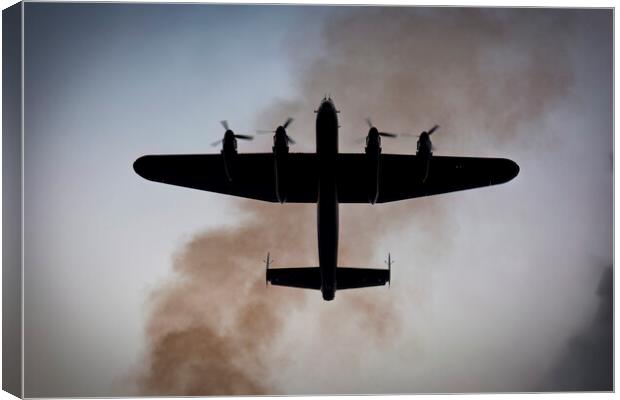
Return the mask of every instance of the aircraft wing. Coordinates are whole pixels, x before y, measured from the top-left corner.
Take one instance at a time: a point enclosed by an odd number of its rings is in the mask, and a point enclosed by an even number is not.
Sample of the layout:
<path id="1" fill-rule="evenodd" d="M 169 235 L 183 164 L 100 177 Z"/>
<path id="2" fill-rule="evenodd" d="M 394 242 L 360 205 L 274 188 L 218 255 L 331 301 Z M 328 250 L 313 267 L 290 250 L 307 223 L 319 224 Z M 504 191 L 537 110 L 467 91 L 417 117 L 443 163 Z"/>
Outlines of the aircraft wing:
<path id="1" fill-rule="evenodd" d="M 232 181 L 228 179 L 222 154 L 149 155 L 143 156 L 136 160 L 134 164 L 134 170 L 142 177 L 152 181 L 241 197 L 272 202 L 277 202 L 275 191 L 274 153 L 249 153 L 235 155 L 231 173 Z M 316 154 L 308 153 L 290 153 L 288 157 L 288 167 L 294 178 L 290 180 L 287 192 L 287 202 L 300 203 L 316 203 L 318 190 L 318 178 L 316 164 Z"/>
<path id="2" fill-rule="evenodd" d="M 379 184 L 379 195 L 376 203 L 384 203 L 469 189 L 504 183 L 515 177 L 519 171 L 518 165 L 511 160 L 498 158 L 488 158 L 433 156 L 429 159 L 428 170 L 428 175 L 424 181 L 423 176 L 426 167 L 422 158 L 414 155 L 382 154 L 380 161 Z M 363 172 L 366 168 L 366 156 L 362 154 L 344 154 L 339 154 L 338 199 L 340 203 L 368 203 L 367 187 L 369 183 L 367 174 Z"/>
<path id="3" fill-rule="evenodd" d="M 275 177 L 273 153 L 236 154 L 231 173 L 233 179 L 229 181 L 222 154 L 147 155 L 139 158 L 134 164 L 135 171 L 145 179 L 163 183 L 236 196 L 272 202 L 278 202 L 275 192 Z M 381 154 L 378 203 L 389 202 L 475 188 L 507 182 L 518 174 L 519 168 L 513 161 L 507 159 L 435 156 L 429 159 L 427 178 L 423 181 L 423 172 L 427 169 L 421 158 L 413 155 Z M 287 169 L 291 176 L 287 188 L 287 203 L 316 203 L 318 196 L 318 178 L 317 155 L 313 153 L 290 153 L 287 160 Z M 367 159 L 364 154 L 338 154 L 338 200 L 342 203 L 368 203 L 369 175 L 366 171 Z"/>

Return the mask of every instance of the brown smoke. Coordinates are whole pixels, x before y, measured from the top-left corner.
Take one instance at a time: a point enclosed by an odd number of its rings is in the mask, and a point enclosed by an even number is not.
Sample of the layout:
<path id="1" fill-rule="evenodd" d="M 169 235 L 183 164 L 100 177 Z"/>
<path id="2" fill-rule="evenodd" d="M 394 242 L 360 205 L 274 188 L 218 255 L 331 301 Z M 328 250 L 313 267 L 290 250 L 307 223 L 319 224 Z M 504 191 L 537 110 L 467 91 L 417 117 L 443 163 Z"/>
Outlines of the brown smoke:
<path id="1" fill-rule="evenodd" d="M 150 395 L 214 395 L 273 394 L 277 389 L 269 386 L 269 374 L 275 366 L 291 361 L 287 355 L 276 354 L 280 349 L 275 346 L 288 314 L 295 308 L 303 306 L 306 292 L 290 288 L 266 287 L 264 266 L 260 261 L 268 249 L 274 258 L 276 266 L 317 266 L 315 206 L 297 205 L 281 206 L 241 201 L 240 206 L 244 214 L 249 214 L 240 228 L 224 228 L 196 235 L 174 258 L 175 279 L 152 294 L 153 305 L 147 329 L 149 351 L 146 362 L 148 366 L 139 379 L 140 393 Z M 359 326 L 374 340 L 381 342 L 397 331 L 398 324 L 390 302 L 384 297 L 355 295 L 342 299 L 351 311 L 350 321 L 342 324 Z M 369 260 L 372 248 L 362 247 L 356 250 L 358 258 Z M 367 242 L 364 234 L 360 232 L 360 242 Z M 347 244 L 343 250 L 346 255 L 350 248 Z M 312 292 L 314 296 L 320 297 L 319 292 Z M 328 313 L 326 318 L 337 317 Z M 366 222 L 364 229 L 371 228 Z"/>
<path id="2" fill-rule="evenodd" d="M 308 64 L 300 36 L 291 36 L 290 55 L 297 62 L 299 97 L 271 105 L 260 118 L 260 126 L 275 126 L 289 116 L 297 117 L 290 134 L 300 143 L 296 151 L 313 151 L 314 109 L 324 94 L 330 92 L 341 112 L 341 151 L 361 151 L 361 146 L 353 148 L 353 139 L 366 135 L 365 117 L 370 115 L 381 130 L 416 133 L 437 123 L 444 129 L 437 136 L 442 153 L 508 157 L 503 146 L 527 145 L 517 135 L 519 126 L 541 119 L 552 103 L 566 92 L 571 77 L 565 44 L 571 28 L 571 12 L 519 10 L 364 8 L 335 8 L 323 32 L 322 56 Z M 175 279 L 153 294 L 153 305 L 147 328 L 149 344 L 146 369 L 139 383 L 143 394 L 174 395 L 241 394 L 273 394 L 279 390 L 270 383 L 271 374 L 291 359 L 290 343 L 279 343 L 280 334 L 294 310 L 311 312 L 320 326 L 333 328 L 333 334 L 357 351 L 356 345 L 387 345 L 398 333 L 404 315 L 394 298 L 373 289 L 337 293 L 336 299 L 318 311 L 303 308 L 310 296 L 321 296 L 317 293 L 285 288 L 266 288 L 260 261 L 270 249 L 278 266 L 317 266 L 315 206 L 261 204 L 247 201 L 240 204 L 247 219 L 237 227 L 198 233 L 174 259 Z M 413 204 L 403 202 L 386 206 L 341 206 L 340 266 L 377 267 L 380 239 L 397 235 L 413 220 L 425 234 L 448 250 L 454 230 L 445 218 L 446 210 L 431 199 L 419 199 Z M 384 152 L 414 152 L 415 143 L 384 140 Z M 321 328 L 307 327 L 313 333 Z M 304 346 L 301 338 L 295 345 Z"/>
<path id="3" fill-rule="evenodd" d="M 437 123 L 443 127 L 436 138 L 458 152 L 468 151 L 483 142 L 486 147 L 497 147 L 514 138 L 519 126 L 541 118 L 548 111 L 552 102 L 567 92 L 572 76 L 567 48 L 575 23 L 575 15 L 572 11 L 542 10 L 390 8 L 336 9 L 322 35 L 324 56 L 308 64 L 305 48 L 297 40 L 290 42 L 291 57 L 298 62 L 297 68 L 303 72 L 299 81 L 302 98 L 270 106 L 271 123 L 276 123 L 289 114 L 300 117 L 292 131 L 304 131 L 303 138 L 312 143 L 313 135 L 304 133 L 314 124 L 312 111 L 324 94 L 331 94 L 341 112 L 342 125 L 340 145 L 350 151 L 361 151 L 361 144 L 353 145 L 353 139 L 363 137 L 368 131 L 363 118 L 370 116 L 379 128 L 389 131 L 417 133 Z M 383 140 L 384 147 L 392 151 L 414 152 L 415 142 Z"/>
<path id="4" fill-rule="evenodd" d="M 307 206 L 289 206 L 281 208 L 246 201 L 241 208 L 248 214 L 246 222 L 239 228 L 225 228 L 198 234 L 176 256 L 174 262 L 175 279 L 152 295 L 153 306 L 146 333 L 149 339 L 148 367 L 140 381 L 141 393 L 153 395 L 168 395 L 261 394 L 272 393 L 266 381 L 270 367 L 264 361 L 288 311 L 302 302 L 303 292 L 292 290 L 268 290 L 265 285 L 264 270 L 260 261 L 269 249 L 279 262 L 294 262 L 300 265 L 313 265 L 312 249 L 308 245 L 308 237 L 312 229 L 310 210 Z M 289 261 L 292 255 L 290 248 L 295 248 L 295 261 Z"/>

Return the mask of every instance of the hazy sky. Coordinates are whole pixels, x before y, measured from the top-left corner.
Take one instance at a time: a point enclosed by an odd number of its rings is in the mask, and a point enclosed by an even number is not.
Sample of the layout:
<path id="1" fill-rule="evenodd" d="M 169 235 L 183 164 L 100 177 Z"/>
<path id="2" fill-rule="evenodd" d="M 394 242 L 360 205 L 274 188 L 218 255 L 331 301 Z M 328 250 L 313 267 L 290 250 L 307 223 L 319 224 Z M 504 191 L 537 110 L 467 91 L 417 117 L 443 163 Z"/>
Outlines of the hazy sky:
<path id="1" fill-rule="evenodd" d="M 25 396 L 100 396 L 139 393 L 184 394 L 235 393 L 359 393 L 569 390 L 608 387 L 608 380 L 597 381 L 582 367 L 607 377 L 611 324 L 606 317 L 608 267 L 612 262 L 612 15 L 610 10 L 538 10 L 251 6 L 73 4 L 25 4 Z M 507 185 L 385 205 L 341 205 L 341 265 L 378 267 L 388 250 L 395 256 L 392 287 L 338 293 L 334 302 L 324 303 L 319 293 L 253 285 L 264 281 L 262 259 L 268 250 L 275 250 L 276 266 L 305 266 L 316 262 L 315 206 L 261 205 L 225 196 L 148 182 L 135 174 L 130 166 L 138 156 L 151 153 L 218 152 L 208 145 L 223 135 L 219 121 L 226 118 L 238 134 L 273 127 L 289 116 L 297 118 L 289 133 L 299 142 L 294 151 L 314 151 L 314 109 L 327 92 L 341 111 L 340 151 L 363 151 L 355 139 L 366 135 L 365 116 L 385 130 L 416 133 L 437 123 L 443 128 L 433 137 L 439 154 L 513 158 L 522 167 L 519 176 Z M 226 388 L 205 384 L 213 360 L 230 362 Z M 384 152 L 413 153 L 415 140 L 384 141 Z M 270 151 L 270 136 L 240 143 L 240 151 Z M 205 344 L 210 334 L 225 348 L 243 345 L 247 354 L 229 356 Z M 159 349 L 167 350 L 163 370 L 176 372 L 169 380 L 158 379 Z M 233 331 L 256 326 L 244 336 Z"/>

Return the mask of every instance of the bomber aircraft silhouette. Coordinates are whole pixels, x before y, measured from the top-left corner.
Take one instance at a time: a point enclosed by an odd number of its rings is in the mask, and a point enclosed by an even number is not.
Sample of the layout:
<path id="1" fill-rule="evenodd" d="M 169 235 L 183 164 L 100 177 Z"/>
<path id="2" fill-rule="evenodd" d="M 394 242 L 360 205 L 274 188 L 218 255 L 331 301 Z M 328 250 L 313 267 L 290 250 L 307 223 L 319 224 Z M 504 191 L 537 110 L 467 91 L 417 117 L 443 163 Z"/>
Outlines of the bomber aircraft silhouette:
<path id="1" fill-rule="evenodd" d="M 292 121 L 291 117 L 275 130 L 272 153 L 237 153 L 237 139 L 252 139 L 251 135 L 236 135 L 223 120 L 224 138 L 213 145 L 222 144 L 221 154 L 144 155 L 134 162 L 134 170 L 144 178 L 158 182 L 270 202 L 289 203 L 317 203 L 317 222 L 319 266 L 302 268 L 272 268 L 268 253 L 266 261 L 266 280 L 274 285 L 320 290 L 325 301 L 334 299 L 336 290 L 386 285 L 390 280 L 391 259 L 388 254 L 387 269 L 338 267 L 338 239 L 339 203 L 384 203 L 504 183 L 514 178 L 519 172 L 518 164 L 508 159 L 434 156 L 430 137 L 438 126 L 420 134 L 415 155 L 381 154 L 381 137 L 393 137 L 397 135 L 380 131 L 367 119 L 370 128 L 366 140 L 365 153 L 338 153 L 338 112 L 331 98 L 324 98 L 316 112 L 316 153 L 289 153 L 289 144 L 295 142 L 285 131 Z"/>

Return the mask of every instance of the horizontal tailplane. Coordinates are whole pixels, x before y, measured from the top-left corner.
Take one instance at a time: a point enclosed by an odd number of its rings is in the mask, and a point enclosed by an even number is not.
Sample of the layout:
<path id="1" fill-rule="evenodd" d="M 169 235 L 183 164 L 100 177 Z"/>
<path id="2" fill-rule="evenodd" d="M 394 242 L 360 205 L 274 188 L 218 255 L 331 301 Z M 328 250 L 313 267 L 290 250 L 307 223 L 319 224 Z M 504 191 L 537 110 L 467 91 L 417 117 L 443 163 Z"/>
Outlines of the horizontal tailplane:
<path id="1" fill-rule="evenodd" d="M 390 281 L 390 269 L 376 269 L 354 268 L 338 267 L 336 270 L 336 285 L 338 290 L 377 286 L 382 286 Z"/>
<path id="2" fill-rule="evenodd" d="M 307 268 L 287 268 L 267 269 L 266 274 L 267 281 L 273 285 L 299 288 L 321 290 L 321 276 L 319 267 L 309 267 Z M 390 282 L 390 269 L 376 269 L 356 268 L 338 267 L 336 270 L 336 290 L 359 288 L 377 286 L 382 286 Z"/>
<path id="3" fill-rule="evenodd" d="M 312 289 L 319 290 L 321 287 L 321 279 L 319 267 L 308 267 L 306 268 L 285 268 L 267 269 L 266 274 L 267 281 L 274 285 L 308 289 Z"/>

